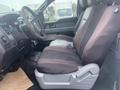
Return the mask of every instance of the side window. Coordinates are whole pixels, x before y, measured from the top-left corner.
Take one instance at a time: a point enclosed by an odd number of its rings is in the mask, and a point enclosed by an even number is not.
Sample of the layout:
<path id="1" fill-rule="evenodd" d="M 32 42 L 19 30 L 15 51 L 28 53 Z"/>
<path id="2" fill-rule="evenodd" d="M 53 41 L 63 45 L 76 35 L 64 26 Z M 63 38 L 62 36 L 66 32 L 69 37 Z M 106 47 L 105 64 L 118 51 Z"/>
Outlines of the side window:
<path id="1" fill-rule="evenodd" d="M 69 18 L 78 16 L 77 15 L 77 0 L 56 0 L 50 4 L 46 9 L 44 12 L 44 18 L 46 22 L 54 22 L 60 19 Z"/>

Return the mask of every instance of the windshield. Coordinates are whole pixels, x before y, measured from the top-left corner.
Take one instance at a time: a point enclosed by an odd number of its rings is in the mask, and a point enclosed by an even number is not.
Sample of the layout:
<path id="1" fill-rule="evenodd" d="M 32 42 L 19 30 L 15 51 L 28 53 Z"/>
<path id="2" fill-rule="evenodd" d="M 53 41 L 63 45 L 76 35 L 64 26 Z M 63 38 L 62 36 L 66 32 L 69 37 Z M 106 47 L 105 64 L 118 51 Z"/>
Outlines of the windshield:
<path id="1" fill-rule="evenodd" d="M 0 0 L 0 14 L 11 12 L 16 12 L 20 11 L 23 6 L 27 6 L 33 10 L 33 11 L 39 8 L 45 1 L 46 0 Z"/>

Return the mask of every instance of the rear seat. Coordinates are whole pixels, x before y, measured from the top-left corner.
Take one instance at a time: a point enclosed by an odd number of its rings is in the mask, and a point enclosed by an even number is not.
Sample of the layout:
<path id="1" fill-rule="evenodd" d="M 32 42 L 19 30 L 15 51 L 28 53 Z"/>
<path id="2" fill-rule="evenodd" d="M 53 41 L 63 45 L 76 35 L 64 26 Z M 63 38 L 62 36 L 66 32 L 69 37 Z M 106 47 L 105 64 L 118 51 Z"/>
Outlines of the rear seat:
<path id="1" fill-rule="evenodd" d="M 78 16 L 78 20 L 74 28 L 73 33 L 75 34 L 77 30 L 78 26 L 79 28 L 79 23 L 80 23 L 85 10 L 87 7 L 87 6 L 86 2 L 87 4 L 86 0 L 78 0 L 78 4 L 80 7 L 80 12 L 79 10 L 80 14 Z M 63 40 L 71 42 L 73 41 L 73 37 L 72 37 L 65 35 L 55 35 L 56 39 L 61 40 Z"/>

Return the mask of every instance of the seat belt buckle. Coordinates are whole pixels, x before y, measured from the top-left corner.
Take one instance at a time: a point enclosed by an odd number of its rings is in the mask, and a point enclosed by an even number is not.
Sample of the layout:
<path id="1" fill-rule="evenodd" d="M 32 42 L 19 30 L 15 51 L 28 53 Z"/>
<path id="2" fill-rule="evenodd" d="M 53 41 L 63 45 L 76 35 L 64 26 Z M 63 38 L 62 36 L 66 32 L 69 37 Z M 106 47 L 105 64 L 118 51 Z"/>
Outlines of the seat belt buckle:
<path id="1" fill-rule="evenodd" d="M 67 47 L 69 49 L 73 49 L 73 45 L 72 44 L 68 44 Z"/>

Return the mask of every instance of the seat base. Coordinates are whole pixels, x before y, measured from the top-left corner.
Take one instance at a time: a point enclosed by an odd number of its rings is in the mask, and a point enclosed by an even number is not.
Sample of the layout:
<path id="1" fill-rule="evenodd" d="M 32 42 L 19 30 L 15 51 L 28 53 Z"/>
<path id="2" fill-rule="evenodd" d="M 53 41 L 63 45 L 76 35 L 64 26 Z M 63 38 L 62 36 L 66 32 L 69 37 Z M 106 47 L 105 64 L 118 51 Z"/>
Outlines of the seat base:
<path id="1" fill-rule="evenodd" d="M 77 67 L 79 68 L 77 72 L 74 72 L 69 74 L 53 75 L 55 74 L 51 75 L 53 74 L 47 74 L 41 73 L 36 70 L 35 71 L 36 78 L 38 82 L 41 87 L 41 88 L 46 89 L 91 89 L 96 81 L 97 77 L 98 78 L 99 73 L 100 69 L 99 71 L 99 66 L 95 64 L 90 64 L 85 66 L 81 67 L 83 66 Z"/>

